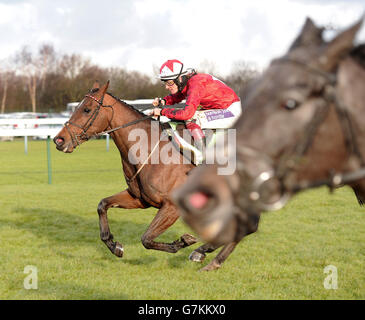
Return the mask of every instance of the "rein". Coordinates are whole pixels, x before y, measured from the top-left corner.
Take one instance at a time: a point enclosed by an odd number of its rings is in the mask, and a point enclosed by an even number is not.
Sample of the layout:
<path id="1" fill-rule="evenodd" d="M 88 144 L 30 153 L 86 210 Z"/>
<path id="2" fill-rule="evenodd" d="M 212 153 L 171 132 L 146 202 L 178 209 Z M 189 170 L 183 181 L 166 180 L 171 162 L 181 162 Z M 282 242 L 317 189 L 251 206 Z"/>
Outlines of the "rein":
<path id="1" fill-rule="evenodd" d="M 132 177 L 133 178 L 128 179 L 126 176 L 125 178 L 128 182 L 129 183 L 135 179 L 141 171 L 146 164 L 147 164 L 149 159 L 150 159 L 152 155 L 159 145 L 162 139 L 162 137 L 160 137 L 160 138 L 148 156 L 142 164 L 141 166 Z"/>
<path id="2" fill-rule="evenodd" d="M 95 134 L 95 136 L 99 136 L 105 134 L 109 134 L 120 129 L 122 129 L 133 125 L 148 119 L 154 119 L 150 116 L 145 116 L 141 118 L 127 123 L 127 124 L 122 125 L 115 128 L 113 128 L 109 130 L 103 131 L 99 133 Z"/>
<path id="3" fill-rule="evenodd" d="M 346 108 L 335 93 L 335 86 L 337 82 L 336 76 L 309 66 L 303 62 L 287 58 L 282 58 L 274 61 L 278 63 L 283 62 L 289 62 L 294 63 L 306 69 L 311 73 L 315 73 L 326 78 L 328 83 L 325 86 L 324 99 L 326 103 L 318 108 L 314 114 L 306 129 L 307 134 L 293 149 L 286 153 L 279 159 L 279 163 L 275 170 L 270 170 L 262 172 L 259 176 L 254 179 L 251 190 L 249 192 L 249 199 L 258 207 L 263 210 L 268 211 L 281 209 L 289 199 L 293 193 L 316 187 L 325 185 L 329 187 L 331 191 L 335 188 L 345 184 L 351 183 L 365 178 L 365 162 L 360 151 L 353 128 L 351 118 Z M 350 155 L 355 155 L 356 158 L 360 160 L 360 168 L 355 171 L 344 173 L 339 173 L 331 172 L 329 178 L 316 181 L 303 181 L 297 184 L 286 181 L 287 177 L 295 168 L 297 163 L 306 153 L 312 144 L 319 127 L 325 120 L 332 104 L 335 106 L 336 113 L 341 124 L 342 130 L 345 140 L 346 147 Z M 272 203 L 264 203 L 261 197 L 262 195 L 261 190 L 264 185 L 273 180 L 277 181 L 280 185 L 281 191 L 280 199 Z M 247 153 L 247 147 L 244 147 L 241 153 Z M 274 163 L 273 159 L 269 157 L 271 163 Z M 238 147 L 238 153 L 241 149 Z"/>

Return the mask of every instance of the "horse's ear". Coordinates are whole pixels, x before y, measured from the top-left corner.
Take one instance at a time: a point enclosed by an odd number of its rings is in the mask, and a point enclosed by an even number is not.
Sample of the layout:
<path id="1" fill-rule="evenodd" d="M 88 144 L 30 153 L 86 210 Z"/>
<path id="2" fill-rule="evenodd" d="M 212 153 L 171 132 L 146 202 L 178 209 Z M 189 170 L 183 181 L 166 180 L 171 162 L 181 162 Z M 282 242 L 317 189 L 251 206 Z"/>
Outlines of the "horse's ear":
<path id="1" fill-rule="evenodd" d="M 322 35 L 324 28 L 318 28 L 314 23 L 311 18 L 307 17 L 304 25 L 302 28 L 301 32 L 292 44 L 289 49 L 289 51 L 290 51 L 298 47 L 312 45 L 321 45 L 323 42 Z"/>
<path id="2" fill-rule="evenodd" d="M 320 58 L 320 63 L 322 68 L 327 71 L 334 71 L 337 67 L 342 59 L 349 53 L 354 46 L 354 40 L 357 33 L 361 27 L 365 16 L 365 14 L 358 22 L 338 35 L 330 42 L 325 46 L 324 52 Z"/>
<path id="3" fill-rule="evenodd" d="M 99 90 L 103 93 L 101 94 L 104 95 L 107 91 L 110 81 L 108 79 L 107 83 Z"/>
<path id="4" fill-rule="evenodd" d="M 97 80 L 96 80 L 93 85 L 92 90 L 95 89 L 99 89 L 100 87 L 99 81 Z"/>

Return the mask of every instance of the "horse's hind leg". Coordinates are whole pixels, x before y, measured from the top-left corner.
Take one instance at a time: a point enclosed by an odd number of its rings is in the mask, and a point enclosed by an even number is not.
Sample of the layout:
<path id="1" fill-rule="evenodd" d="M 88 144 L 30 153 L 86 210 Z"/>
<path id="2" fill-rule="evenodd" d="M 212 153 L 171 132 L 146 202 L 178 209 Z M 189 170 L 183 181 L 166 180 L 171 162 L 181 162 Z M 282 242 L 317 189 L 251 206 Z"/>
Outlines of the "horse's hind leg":
<path id="1" fill-rule="evenodd" d="M 145 248 L 150 249 L 159 250 L 171 253 L 175 253 L 179 250 L 183 248 L 191 245 L 197 242 L 196 238 L 188 234 L 184 234 L 181 238 L 171 243 L 165 243 L 153 241 L 172 225 L 179 217 L 176 207 L 170 202 L 165 202 L 156 215 L 152 221 L 150 225 L 146 231 L 143 235 L 141 240 Z"/>
<path id="2" fill-rule="evenodd" d="M 112 253 L 119 257 L 122 257 L 124 250 L 122 244 L 113 241 L 113 236 L 110 231 L 107 215 L 107 210 L 110 208 L 122 208 L 126 209 L 145 208 L 145 206 L 141 203 L 139 199 L 132 197 L 126 189 L 124 191 L 103 199 L 100 202 L 97 209 L 99 217 L 100 236 L 102 241 L 104 242 Z"/>

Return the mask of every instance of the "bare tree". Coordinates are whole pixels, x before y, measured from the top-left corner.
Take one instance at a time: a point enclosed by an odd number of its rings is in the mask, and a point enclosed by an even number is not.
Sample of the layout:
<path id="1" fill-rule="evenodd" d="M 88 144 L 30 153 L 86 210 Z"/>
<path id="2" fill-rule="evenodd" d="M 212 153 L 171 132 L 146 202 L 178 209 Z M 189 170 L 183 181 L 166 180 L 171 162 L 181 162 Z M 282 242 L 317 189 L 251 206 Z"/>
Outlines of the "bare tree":
<path id="1" fill-rule="evenodd" d="M 67 54 L 63 55 L 58 64 L 58 71 L 60 72 L 66 77 L 73 80 L 77 78 L 82 72 L 82 70 L 91 66 L 91 61 L 81 55 L 77 54 L 72 54 L 70 55 Z"/>
<path id="2" fill-rule="evenodd" d="M 219 76 L 215 63 L 209 60 L 205 59 L 200 63 L 197 71 L 200 72 L 210 74 L 215 76 Z"/>
<path id="3" fill-rule="evenodd" d="M 62 56 L 58 63 L 57 68 L 57 72 L 63 76 L 64 80 L 64 89 L 65 93 L 70 101 L 78 101 L 80 98 L 80 94 L 85 93 L 89 89 L 88 87 L 93 80 L 101 80 L 99 79 L 89 79 L 84 75 L 93 68 L 93 67 L 89 59 L 86 58 L 81 55 L 77 54 L 67 55 L 68 54 Z"/>
<path id="4" fill-rule="evenodd" d="M 1 102 L 1 113 L 3 114 L 5 111 L 6 102 L 7 98 L 8 84 L 8 78 L 6 73 L 2 73 L 2 88 L 3 90 Z"/>
<path id="5" fill-rule="evenodd" d="M 25 111 L 30 109 L 30 104 L 33 112 L 40 111 L 63 111 L 68 102 L 79 101 L 90 88 L 95 80 L 103 81 L 111 80 L 110 90 L 116 95 L 124 99 L 139 99 L 161 97 L 168 94 L 163 84 L 155 78 L 136 71 L 128 71 L 120 67 L 103 68 L 92 63 L 90 59 L 79 54 L 64 54 L 56 52 L 51 44 L 44 44 L 34 53 L 26 46 L 9 59 L 7 68 L 4 63 L 0 63 L 0 112 L 19 111 Z M 230 74 L 224 77 L 218 74 L 215 64 L 208 60 L 204 60 L 197 68 L 197 72 L 207 72 L 219 78 L 235 90 L 238 95 L 242 96 L 249 83 L 260 74 L 253 65 L 243 61 L 236 62 Z M 158 74 L 158 66 L 153 66 L 154 73 Z"/>
<path id="6" fill-rule="evenodd" d="M 243 61 L 236 61 L 233 65 L 231 73 L 224 79 L 227 84 L 240 96 L 242 96 L 244 91 L 252 81 L 258 77 L 260 73 L 257 69 L 254 64 Z"/>
<path id="7" fill-rule="evenodd" d="M 37 99 L 36 101 L 37 85 L 39 80 L 39 76 L 36 59 L 34 58 L 33 54 L 29 51 L 28 47 L 24 46 L 19 53 L 16 54 L 15 58 L 15 62 L 21 73 L 24 78 L 27 87 L 31 102 L 32 110 L 34 112 L 36 112 L 36 105 Z"/>
<path id="8" fill-rule="evenodd" d="M 39 49 L 39 55 L 37 59 L 37 68 L 39 69 L 40 73 L 40 77 L 41 91 L 43 92 L 45 88 L 45 83 L 47 74 L 53 71 L 55 65 L 56 59 L 56 54 L 53 45 L 49 44 L 43 44 Z"/>
<path id="9" fill-rule="evenodd" d="M 4 59 L 0 64 L 0 80 L 2 91 L 0 113 L 4 113 L 5 111 L 8 93 L 8 85 L 10 73 L 11 73 L 9 59 Z"/>

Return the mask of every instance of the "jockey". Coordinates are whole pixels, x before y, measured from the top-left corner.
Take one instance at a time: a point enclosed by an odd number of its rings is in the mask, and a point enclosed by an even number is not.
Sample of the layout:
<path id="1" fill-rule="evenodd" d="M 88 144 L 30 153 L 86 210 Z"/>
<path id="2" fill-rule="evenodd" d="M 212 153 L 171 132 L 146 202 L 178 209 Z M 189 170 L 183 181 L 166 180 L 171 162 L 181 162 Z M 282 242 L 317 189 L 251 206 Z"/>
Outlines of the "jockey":
<path id="1" fill-rule="evenodd" d="M 201 151 L 204 145 L 205 137 L 201 127 L 210 129 L 227 128 L 231 127 L 241 114 L 241 103 L 239 98 L 233 90 L 221 81 L 214 77 L 208 74 L 198 73 L 193 69 L 189 68 L 185 69 L 183 63 L 178 60 L 168 60 L 161 66 L 158 78 L 165 83 L 165 87 L 171 93 L 162 99 L 156 97 L 153 102 L 153 115 L 157 117 L 161 115 L 171 119 L 185 121 L 186 126 L 193 138 L 197 148 Z M 183 109 L 171 108 L 158 108 L 161 106 L 177 104 L 186 98 L 186 105 Z M 198 107 L 202 109 L 197 111 Z"/>

